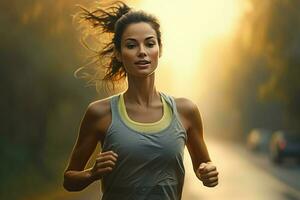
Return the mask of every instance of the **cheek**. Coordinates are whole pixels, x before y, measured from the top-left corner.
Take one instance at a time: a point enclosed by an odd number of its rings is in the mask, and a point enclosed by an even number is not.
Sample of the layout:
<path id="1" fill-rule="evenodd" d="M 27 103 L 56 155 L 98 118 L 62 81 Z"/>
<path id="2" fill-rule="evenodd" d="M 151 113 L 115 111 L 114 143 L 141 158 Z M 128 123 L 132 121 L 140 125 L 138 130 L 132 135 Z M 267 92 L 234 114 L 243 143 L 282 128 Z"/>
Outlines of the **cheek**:
<path id="1" fill-rule="evenodd" d="M 128 51 L 124 51 L 122 54 L 122 60 L 124 63 L 128 63 L 128 62 L 132 61 L 134 56 L 133 53 L 132 53 Z"/>
<path id="2" fill-rule="evenodd" d="M 159 49 L 157 48 L 158 49 L 153 49 L 150 53 L 150 57 L 153 58 L 159 58 Z"/>

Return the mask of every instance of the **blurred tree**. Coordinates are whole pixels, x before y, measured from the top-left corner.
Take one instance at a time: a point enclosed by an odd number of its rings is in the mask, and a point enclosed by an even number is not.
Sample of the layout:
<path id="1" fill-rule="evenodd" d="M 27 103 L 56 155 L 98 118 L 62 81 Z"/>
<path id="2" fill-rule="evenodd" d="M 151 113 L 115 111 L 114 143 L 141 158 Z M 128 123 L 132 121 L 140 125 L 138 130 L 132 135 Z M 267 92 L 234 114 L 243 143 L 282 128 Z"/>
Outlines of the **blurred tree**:
<path id="1" fill-rule="evenodd" d="M 299 121 L 300 119 L 300 81 L 299 77 L 300 71 L 300 12 L 300 1 L 278 0 L 268 0 L 263 2 L 256 0 L 251 0 L 252 8 L 245 18 L 248 37 L 249 51 L 264 58 L 267 62 L 266 66 L 269 72 L 269 76 L 267 80 L 259 89 L 260 97 L 265 100 L 277 100 L 283 104 L 286 119 L 285 126 L 292 128 L 300 127 Z"/>
<path id="2" fill-rule="evenodd" d="M 218 88 L 219 92 L 218 98 L 226 102 L 224 107 L 220 115 L 224 115 L 222 119 L 231 123 L 224 123 L 225 127 L 233 123 L 236 128 L 235 132 L 240 133 L 247 133 L 250 129 L 259 127 L 273 130 L 285 128 L 290 129 L 300 129 L 300 80 L 298 76 L 300 73 L 300 9 L 300 1 L 278 0 L 268 0 L 264 1 L 250 0 L 247 11 L 243 17 L 232 41 L 228 43 L 222 42 L 222 45 L 218 44 L 218 50 L 222 47 L 225 49 L 220 55 L 215 56 L 220 58 L 225 69 L 223 73 L 218 73 L 220 84 Z M 233 122 L 229 120 L 234 118 Z"/>
<path id="3" fill-rule="evenodd" d="M 84 83 L 75 79 L 73 73 L 81 63 L 86 53 L 80 44 L 75 29 L 72 25 L 72 15 L 76 10 L 74 1 L 68 0 L 55 2 L 51 1 L 26 0 L 22 1 L 12 0 L 8 2 L 0 1 L 0 28 L 1 82 L 0 87 L 2 95 L 0 107 L 1 111 L 0 118 L 1 122 L 0 147 L 0 155 L 4 162 L 0 168 L 0 174 L 3 180 L 0 184 L 0 199 L 6 199 L 5 194 L 14 199 L 15 192 L 12 186 L 33 191 L 36 184 L 23 185 L 28 176 L 34 181 L 34 176 L 40 176 L 49 179 L 58 174 L 60 175 L 67 161 L 67 157 L 76 138 L 79 121 L 88 103 L 102 95 L 96 95 L 94 88 L 84 88 Z M 89 2 L 86 0 L 79 2 L 83 4 Z M 29 175 L 30 169 L 34 173 Z"/>

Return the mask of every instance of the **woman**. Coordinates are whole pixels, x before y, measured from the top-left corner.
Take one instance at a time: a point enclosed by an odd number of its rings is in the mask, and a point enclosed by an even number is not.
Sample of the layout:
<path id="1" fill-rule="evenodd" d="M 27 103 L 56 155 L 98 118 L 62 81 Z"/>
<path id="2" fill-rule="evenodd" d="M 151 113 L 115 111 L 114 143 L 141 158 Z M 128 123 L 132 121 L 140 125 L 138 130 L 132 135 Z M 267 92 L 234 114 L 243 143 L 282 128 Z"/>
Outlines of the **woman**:
<path id="1" fill-rule="evenodd" d="M 160 25 L 155 17 L 140 11 L 134 11 L 121 1 L 106 10 L 99 9 L 93 12 L 84 9 L 82 16 L 96 28 L 101 27 L 103 32 L 113 34 L 112 42 L 100 52 L 103 58 L 110 55 L 110 64 L 104 80 L 117 80 L 123 77 L 127 77 L 128 83 L 128 89 L 123 93 L 115 95 L 106 99 L 93 102 L 88 107 L 81 123 L 79 134 L 67 167 L 64 174 L 64 188 L 69 191 L 77 191 L 82 190 L 94 181 L 101 180 L 102 184 L 103 199 L 181 199 L 184 178 L 183 153 L 186 144 L 190 154 L 195 174 L 206 187 L 215 187 L 218 183 L 218 173 L 209 156 L 204 140 L 201 118 L 197 106 L 186 98 L 175 98 L 157 90 L 155 86 L 155 69 L 157 68 L 162 46 L 161 40 Z M 99 140 L 101 144 L 102 152 L 97 157 L 93 167 L 89 169 L 84 169 Z"/>

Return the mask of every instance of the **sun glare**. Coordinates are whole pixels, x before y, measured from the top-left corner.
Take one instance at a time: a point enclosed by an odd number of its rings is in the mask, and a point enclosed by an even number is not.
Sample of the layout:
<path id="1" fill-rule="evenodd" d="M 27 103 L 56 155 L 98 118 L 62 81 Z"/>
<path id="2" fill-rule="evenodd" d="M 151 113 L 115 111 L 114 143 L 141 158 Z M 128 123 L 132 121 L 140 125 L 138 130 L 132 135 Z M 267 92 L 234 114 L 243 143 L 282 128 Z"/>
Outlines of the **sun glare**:
<path id="1" fill-rule="evenodd" d="M 158 71 L 158 86 L 175 94 L 180 96 L 184 95 L 194 99 L 200 97 L 195 93 L 195 89 L 199 91 L 197 87 L 205 82 L 202 78 L 200 81 L 198 75 L 206 66 L 200 66 L 200 62 L 202 58 L 205 48 L 213 39 L 221 37 L 226 37 L 233 32 L 239 18 L 244 11 L 242 3 L 246 1 L 234 0 L 187 0 L 183 1 L 177 0 L 168 1 L 156 0 L 142 0 L 134 5 L 135 8 L 144 10 L 157 16 L 161 23 L 162 29 L 163 55 L 160 61 L 160 65 Z"/>

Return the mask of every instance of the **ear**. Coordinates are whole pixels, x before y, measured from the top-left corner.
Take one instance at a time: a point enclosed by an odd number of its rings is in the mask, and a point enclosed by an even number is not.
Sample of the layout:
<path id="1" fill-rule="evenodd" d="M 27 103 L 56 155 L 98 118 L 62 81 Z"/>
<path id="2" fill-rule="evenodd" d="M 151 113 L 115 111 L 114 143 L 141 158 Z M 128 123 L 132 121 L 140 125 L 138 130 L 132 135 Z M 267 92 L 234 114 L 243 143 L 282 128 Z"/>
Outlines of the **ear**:
<path id="1" fill-rule="evenodd" d="M 162 43 L 159 47 L 159 59 L 162 55 Z"/>
<path id="2" fill-rule="evenodd" d="M 114 54 L 116 58 L 119 62 L 122 62 L 121 55 L 121 54 L 118 50 L 114 50 Z"/>

